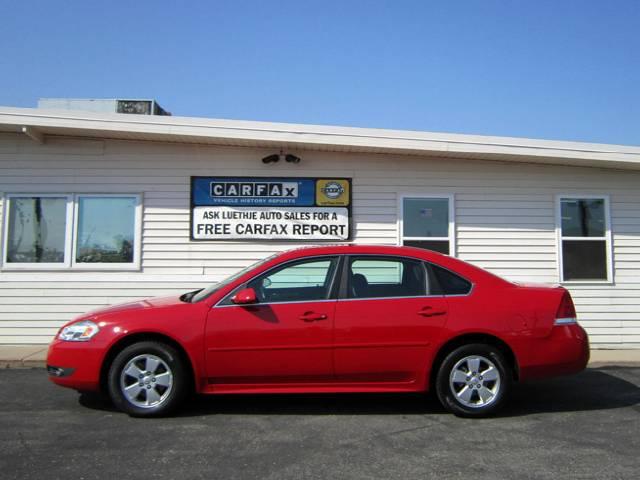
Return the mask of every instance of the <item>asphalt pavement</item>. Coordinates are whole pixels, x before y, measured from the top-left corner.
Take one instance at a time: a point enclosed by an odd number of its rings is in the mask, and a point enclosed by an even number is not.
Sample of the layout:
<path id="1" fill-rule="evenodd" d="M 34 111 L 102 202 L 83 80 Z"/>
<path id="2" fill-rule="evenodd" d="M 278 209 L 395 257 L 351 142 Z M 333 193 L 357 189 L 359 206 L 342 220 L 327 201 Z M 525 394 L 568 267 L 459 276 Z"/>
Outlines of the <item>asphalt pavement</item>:
<path id="1" fill-rule="evenodd" d="M 194 397 L 176 417 L 160 419 L 135 419 L 114 410 L 107 401 L 51 385 L 43 369 L 0 369 L 0 479 L 14 479 L 254 479 L 414 479 L 558 479 L 640 479 L 640 367 L 589 369 L 578 375 L 516 386 L 508 407 L 496 418 L 477 420 L 457 418 L 443 411 L 432 395 L 311 395 Z"/>

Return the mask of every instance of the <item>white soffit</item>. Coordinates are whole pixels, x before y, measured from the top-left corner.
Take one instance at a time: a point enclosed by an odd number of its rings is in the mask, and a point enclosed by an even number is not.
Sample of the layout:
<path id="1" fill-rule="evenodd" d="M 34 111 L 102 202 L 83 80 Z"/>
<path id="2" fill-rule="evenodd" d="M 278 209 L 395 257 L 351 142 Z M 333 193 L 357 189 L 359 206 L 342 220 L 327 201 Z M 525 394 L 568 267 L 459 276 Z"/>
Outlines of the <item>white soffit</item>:
<path id="1" fill-rule="evenodd" d="M 222 145 L 250 147 L 285 148 L 303 150 L 448 157 L 597 167 L 640 170 L 640 147 L 560 141 L 393 130 L 214 119 L 187 117 L 110 114 L 62 110 L 49 110 L 25 108 L 0 107 L 0 132 L 23 132 L 25 128 L 39 135 L 48 135 Z"/>

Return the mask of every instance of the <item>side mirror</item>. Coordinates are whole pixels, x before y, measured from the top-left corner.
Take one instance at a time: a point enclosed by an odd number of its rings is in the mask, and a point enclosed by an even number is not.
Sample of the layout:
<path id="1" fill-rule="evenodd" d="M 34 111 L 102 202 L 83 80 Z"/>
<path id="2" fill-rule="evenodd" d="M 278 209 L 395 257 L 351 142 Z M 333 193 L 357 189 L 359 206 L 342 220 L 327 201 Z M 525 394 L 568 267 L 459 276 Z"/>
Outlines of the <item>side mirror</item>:
<path id="1" fill-rule="evenodd" d="M 245 305 L 258 303 L 258 301 L 255 290 L 252 288 L 244 288 L 234 295 L 231 300 L 233 304 L 241 305 Z"/>

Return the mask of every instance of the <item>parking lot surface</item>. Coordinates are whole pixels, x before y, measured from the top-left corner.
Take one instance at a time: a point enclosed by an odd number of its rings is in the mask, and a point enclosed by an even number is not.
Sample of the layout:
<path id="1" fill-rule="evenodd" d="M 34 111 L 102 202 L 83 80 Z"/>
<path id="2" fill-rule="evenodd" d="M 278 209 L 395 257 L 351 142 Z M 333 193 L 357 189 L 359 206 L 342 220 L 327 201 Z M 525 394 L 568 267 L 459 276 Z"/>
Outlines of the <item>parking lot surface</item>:
<path id="1" fill-rule="evenodd" d="M 113 410 L 108 402 L 54 386 L 47 379 L 44 369 L 0 369 L 0 479 L 92 479 L 105 478 L 244 479 L 251 478 L 278 479 L 461 478 L 465 479 L 504 478 L 557 478 L 640 479 L 640 367 L 589 369 L 579 375 L 517 386 L 507 407 L 498 418 L 475 420 L 457 418 L 444 412 L 432 395 L 310 395 L 195 397 L 176 417 L 160 419 L 135 419 Z"/>

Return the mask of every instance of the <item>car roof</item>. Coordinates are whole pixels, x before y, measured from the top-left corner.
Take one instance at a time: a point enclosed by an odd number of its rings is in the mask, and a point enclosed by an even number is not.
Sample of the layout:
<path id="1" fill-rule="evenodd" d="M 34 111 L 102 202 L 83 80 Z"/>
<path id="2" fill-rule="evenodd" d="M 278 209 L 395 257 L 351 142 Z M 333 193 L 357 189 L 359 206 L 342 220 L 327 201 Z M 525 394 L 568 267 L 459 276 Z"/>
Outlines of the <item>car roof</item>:
<path id="1" fill-rule="evenodd" d="M 334 244 L 330 245 L 312 246 L 299 247 L 283 252 L 283 254 L 292 258 L 297 257 L 303 257 L 317 255 L 340 254 L 366 254 L 397 255 L 408 256 L 427 259 L 434 257 L 444 257 L 446 256 L 437 252 L 413 247 L 398 246 L 380 245 L 344 244 Z"/>

